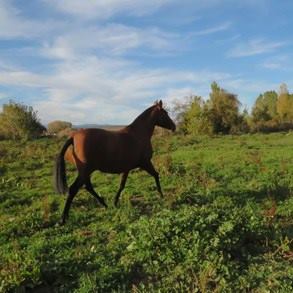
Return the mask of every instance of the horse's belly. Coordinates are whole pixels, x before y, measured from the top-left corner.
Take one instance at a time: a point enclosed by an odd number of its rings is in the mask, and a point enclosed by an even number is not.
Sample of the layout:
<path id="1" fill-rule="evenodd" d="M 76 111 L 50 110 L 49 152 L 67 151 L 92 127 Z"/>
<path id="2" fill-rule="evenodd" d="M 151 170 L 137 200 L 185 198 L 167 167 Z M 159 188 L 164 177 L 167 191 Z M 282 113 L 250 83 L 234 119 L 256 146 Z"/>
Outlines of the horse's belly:
<path id="1" fill-rule="evenodd" d="M 112 168 L 106 167 L 100 167 L 96 169 L 102 172 L 107 173 L 118 174 L 126 172 L 127 170 L 123 168 L 119 168 L 111 167 Z"/>
<path id="2" fill-rule="evenodd" d="M 109 173 L 113 173 L 117 174 L 118 173 L 122 173 L 128 171 L 137 167 L 138 165 L 138 163 L 134 161 L 128 160 L 114 160 L 110 158 L 105 158 L 102 160 L 98 160 L 93 168 L 102 172 Z"/>

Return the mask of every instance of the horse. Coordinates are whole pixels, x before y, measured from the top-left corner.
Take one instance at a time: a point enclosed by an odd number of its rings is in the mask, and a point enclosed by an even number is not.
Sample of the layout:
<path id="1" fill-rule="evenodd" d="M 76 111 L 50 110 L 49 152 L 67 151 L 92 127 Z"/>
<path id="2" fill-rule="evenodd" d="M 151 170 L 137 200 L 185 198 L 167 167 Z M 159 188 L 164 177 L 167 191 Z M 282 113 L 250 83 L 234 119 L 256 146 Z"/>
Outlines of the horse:
<path id="1" fill-rule="evenodd" d="M 107 208 L 107 205 L 102 197 L 97 194 L 92 185 L 90 176 L 94 171 L 98 170 L 102 172 L 122 175 L 119 189 L 116 194 L 114 203 L 117 208 L 120 195 L 125 186 L 128 175 L 131 170 L 137 168 L 144 170 L 154 177 L 159 194 L 163 197 L 162 191 L 159 178 L 159 174 L 154 167 L 151 161 L 153 151 L 151 141 L 155 126 L 159 126 L 166 129 L 176 131 L 176 125 L 163 107 L 162 101 L 160 100 L 140 114 L 131 124 L 119 130 L 113 131 L 94 128 L 82 129 L 75 132 L 70 137 L 65 143 L 56 159 L 54 171 L 55 187 L 56 191 L 61 194 L 68 194 L 61 220 L 61 224 L 65 224 L 72 201 L 82 186 L 93 196 L 94 196 L 101 205 Z M 73 161 L 77 169 L 78 174 L 74 182 L 68 189 L 66 177 L 65 157 Z"/>

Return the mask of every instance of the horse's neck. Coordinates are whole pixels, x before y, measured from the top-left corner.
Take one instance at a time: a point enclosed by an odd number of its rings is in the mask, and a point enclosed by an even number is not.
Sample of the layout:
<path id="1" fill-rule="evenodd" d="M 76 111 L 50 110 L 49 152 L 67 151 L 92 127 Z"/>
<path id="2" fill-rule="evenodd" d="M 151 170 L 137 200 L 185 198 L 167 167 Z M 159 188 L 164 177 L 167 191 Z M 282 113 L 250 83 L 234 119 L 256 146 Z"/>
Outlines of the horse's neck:
<path id="1" fill-rule="evenodd" d="M 155 124 L 152 118 L 150 108 L 149 111 L 147 110 L 144 112 L 133 121 L 128 127 L 130 130 L 136 134 L 146 138 L 148 138 L 150 139 L 153 134 L 155 126 Z"/>

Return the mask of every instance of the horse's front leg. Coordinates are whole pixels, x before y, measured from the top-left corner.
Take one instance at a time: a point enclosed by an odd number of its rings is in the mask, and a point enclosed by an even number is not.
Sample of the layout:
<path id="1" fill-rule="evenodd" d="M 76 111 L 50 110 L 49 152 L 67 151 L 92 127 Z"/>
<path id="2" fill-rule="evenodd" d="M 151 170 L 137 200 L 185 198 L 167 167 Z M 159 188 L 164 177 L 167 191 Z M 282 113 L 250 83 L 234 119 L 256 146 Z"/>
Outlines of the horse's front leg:
<path id="1" fill-rule="evenodd" d="M 115 199 L 114 203 L 117 208 L 118 204 L 118 203 L 120 195 L 123 190 L 125 186 L 126 182 L 129 172 L 128 170 L 126 173 L 125 171 L 122 175 L 119 189 L 115 197 Z"/>
<path id="2" fill-rule="evenodd" d="M 160 193 L 161 197 L 163 197 L 163 193 L 162 192 L 160 183 L 159 174 L 155 169 L 151 161 L 147 161 L 142 164 L 141 169 L 145 170 L 146 171 L 152 176 L 156 179 L 155 180 L 158 192 Z"/>

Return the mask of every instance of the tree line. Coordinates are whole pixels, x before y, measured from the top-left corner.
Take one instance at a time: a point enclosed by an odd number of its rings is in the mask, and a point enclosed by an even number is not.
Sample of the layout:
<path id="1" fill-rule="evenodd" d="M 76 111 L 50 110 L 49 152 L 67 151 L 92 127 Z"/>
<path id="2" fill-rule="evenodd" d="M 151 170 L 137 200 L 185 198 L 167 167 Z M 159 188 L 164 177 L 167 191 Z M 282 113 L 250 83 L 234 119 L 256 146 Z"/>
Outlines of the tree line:
<path id="1" fill-rule="evenodd" d="M 247 109 L 241 110 L 241 104 L 236 94 L 231 93 L 222 88 L 214 81 L 211 85 L 211 92 L 208 99 L 206 100 L 199 96 L 190 96 L 183 103 L 179 102 L 175 105 L 174 110 L 178 126 L 180 132 L 186 134 L 237 134 L 251 132 L 267 132 L 284 131 L 293 129 L 293 94 L 290 94 L 285 84 L 281 84 L 279 92 L 274 91 L 266 91 L 258 96 L 252 108 L 250 114 Z"/>
<path id="2" fill-rule="evenodd" d="M 181 133 L 197 135 L 200 134 L 237 134 L 251 132 L 268 132 L 293 130 L 293 94 L 289 93 L 286 84 L 281 84 L 279 92 L 273 91 L 266 91 L 258 96 L 252 108 L 250 114 L 247 109 L 241 110 L 241 104 L 236 94 L 230 92 L 220 87 L 215 81 L 211 85 L 211 91 L 208 99 L 206 100 L 199 96 L 194 95 L 189 97 L 184 101 L 177 102 L 174 107 L 173 111 L 176 117 L 177 127 Z M 69 135 L 72 130 L 72 123 L 58 120 L 50 122 L 46 127 L 41 124 L 36 111 L 34 111 L 32 107 L 11 101 L 3 106 L 0 115 L 0 139 L 32 139 L 45 134 L 63 136 Z"/>

